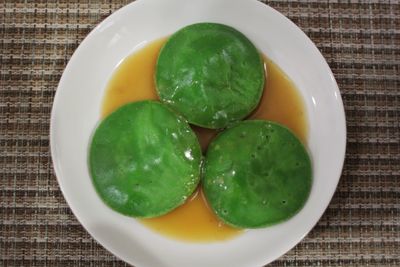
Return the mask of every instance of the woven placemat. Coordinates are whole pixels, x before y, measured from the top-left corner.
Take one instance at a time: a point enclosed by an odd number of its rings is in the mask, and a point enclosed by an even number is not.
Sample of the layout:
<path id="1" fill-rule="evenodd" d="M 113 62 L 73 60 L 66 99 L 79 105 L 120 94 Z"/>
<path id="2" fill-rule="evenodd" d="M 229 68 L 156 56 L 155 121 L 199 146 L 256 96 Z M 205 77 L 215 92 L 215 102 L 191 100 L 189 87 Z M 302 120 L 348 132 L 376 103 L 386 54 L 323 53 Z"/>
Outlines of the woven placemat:
<path id="1" fill-rule="evenodd" d="M 400 266 L 400 78 L 399 74 L 400 56 L 400 1 L 290 1 L 284 1 L 268 1 L 268 4 L 280 11 L 301 27 L 320 49 L 334 72 L 342 94 L 346 111 L 348 135 L 347 152 L 344 170 L 338 189 L 329 207 L 316 227 L 299 245 L 275 262 L 270 266 Z M 49 148 L 49 119 L 53 99 L 61 74 L 74 50 L 93 27 L 114 11 L 129 2 L 113 0 L 93 1 L 0 0 L 0 214 L 0 266 L 122 266 L 126 265 L 104 249 L 87 233 L 72 214 L 61 193 L 53 172 Z"/>

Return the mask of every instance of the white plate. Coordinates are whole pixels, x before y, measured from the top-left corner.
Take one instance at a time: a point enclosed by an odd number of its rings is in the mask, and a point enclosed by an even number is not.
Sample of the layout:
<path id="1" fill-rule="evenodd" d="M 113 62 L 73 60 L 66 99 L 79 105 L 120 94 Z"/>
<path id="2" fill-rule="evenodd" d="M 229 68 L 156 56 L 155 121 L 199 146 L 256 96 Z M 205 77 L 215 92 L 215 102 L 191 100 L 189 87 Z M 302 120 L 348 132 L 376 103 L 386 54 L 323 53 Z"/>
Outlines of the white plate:
<path id="1" fill-rule="evenodd" d="M 208 266 L 260 266 L 273 261 L 296 245 L 315 225 L 328 205 L 335 190 L 340 176 L 344 159 L 346 134 L 344 110 L 337 84 L 326 62 L 316 47 L 296 25 L 275 10 L 254 0 L 139 0 L 115 12 L 94 29 L 79 46 L 69 62 L 60 81 L 55 98 L 51 118 L 51 151 L 56 174 L 62 191 L 75 216 L 92 236 L 107 249 L 123 260 L 137 266 Z M 308 145 L 313 161 L 313 187 L 308 201 L 300 213 L 287 222 L 275 226 L 257 230 L 251 230 L 236 238 L 225 242 L 205 244 L 187 243 L 169 239 L 153 232 L 131 218 L 118 214 L 103 204 L 93 188 L 88 171 L 87 162 L 88 144 L 93 130 L 100 117 L 100 106 L 106 83 L 121 60 L 150 41 L 171 34 L 182 27 L 197 22 L 220 22 L 234 27 L 249 37 L 259 49 L 280 66 L 296 84 L 305 100 L 310 124 Z"/>

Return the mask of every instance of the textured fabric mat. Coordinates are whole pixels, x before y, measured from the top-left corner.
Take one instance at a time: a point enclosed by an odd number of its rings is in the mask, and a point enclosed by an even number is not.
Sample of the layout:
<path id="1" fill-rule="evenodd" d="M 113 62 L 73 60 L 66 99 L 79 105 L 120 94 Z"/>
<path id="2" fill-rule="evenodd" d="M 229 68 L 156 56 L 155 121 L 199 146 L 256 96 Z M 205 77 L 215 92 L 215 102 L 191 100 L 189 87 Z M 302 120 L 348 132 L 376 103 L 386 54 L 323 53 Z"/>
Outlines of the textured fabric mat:
<path id="1" fill-rule="evenodd" d="M 341 91 L 346 111 L 348 135 L 347 152 L 343 174 L 337 191 L 329 207 L 315 228 L 299 245 L 275 262 L 270 266 L 400 266 L 400 78 L 399 74 L 400 56 L 400 1 L 332 1 L 267 1 L 272 6 L 287 16 L 303 29 L 317 45 L 333 70 Z M 125 266 L 125 262 L 120 261 L 94 241 L 73 216 L 61 193 L 53 172 L 49 148 L 49 119 L 53 99 L 61 74 L 74 50 L 93 27 L 114 11 L 130 1 L 104 1 L 74 0 L 46 1 L 18 0 L 10 1 L 0 0 L 0 213 L 0 266 Z"/>

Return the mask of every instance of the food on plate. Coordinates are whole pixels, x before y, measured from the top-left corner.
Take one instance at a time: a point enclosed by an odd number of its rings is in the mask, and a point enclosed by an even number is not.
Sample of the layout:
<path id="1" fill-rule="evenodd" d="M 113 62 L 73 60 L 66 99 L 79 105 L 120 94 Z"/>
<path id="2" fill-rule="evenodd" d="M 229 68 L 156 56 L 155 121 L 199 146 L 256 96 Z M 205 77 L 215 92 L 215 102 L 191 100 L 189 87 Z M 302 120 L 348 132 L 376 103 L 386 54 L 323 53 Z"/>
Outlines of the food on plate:
<path id="1" fill-rule="evenodd" d="M 241 228 L 258 228 L 278 223 L 286 220 L 296 214 L 304 205 L 309 195 L 312 181 L 311 161 L 305 148 L 298 138 L 287 128 L 279 124 L 267 121 L 257 120 L 247 120 L 237 124 L 219 134 L 212 142 L 208 148 L 204 166 L 203 183 L 204 194 L 210 206 L 221 220 L 229 225 Z"/>
<path id="2" fill-rule="evenodd" d="M 89 166 L 94 185 L 98 193 L 105 203 L 113 209 L 123 214 L 136 217 L 148 218 L 162 215 L 174 209 L 184 203 L 197 187 L 200 177 L 201 150 L 196 136 L 184 118 L 179 116 L 164 105 L 155 101 L 141 101 L 124 105 L 101 121 L 94 134 L 90 145 L 89 158 Z"/>
<path id="3" fill-rule="evenodd" d="M 233 237 L 243 232 L 242 228 L 257 228 L 275 224 L 288 219 L 298 212 L 307 200 L 312 181 L 310 159 L 303 145 L 297 138 L 306 143 L 307 129 L 306 114 L 301 98 L 294 85 L 281 69 L 269 59 L 261 57 L 258 51 L 244 35 L 229 26 L 212 23 L 199 23 L 183 28 L 169 38 L 163 38 L 151 43 L 138 52 L 128 57 L 120 64 L 108 84 L 102 107 L 103 120 L 95 131 L 90 148 L 89 165 L 93 182 L 102 200 L 116 211 L 126 215 L 141 218 L 143 223 L 157 232 L 179 239 L 201 242 L 223 240 Z M 200 184 L 201 168 L 203 163 L 203 179 Z M 202 157 L 200 145 L 203 151 L 206 155 Z"/>
<path id="4" fill-rule="evenodd" d="M 236 121 L 243 119 L 255 109 L 262 95 L 265 78 L 264 64 L 261 55 L 249 39 L 240 32 L 230 26 L 214 23 L 198 23 L 183 28 L 172 35 L 161 50 L 157 61 L 155 79 L 157 92 L 162 101 L 183 116 L 191 123 L 198 126 L 215 129 L 222 128 Z"/>

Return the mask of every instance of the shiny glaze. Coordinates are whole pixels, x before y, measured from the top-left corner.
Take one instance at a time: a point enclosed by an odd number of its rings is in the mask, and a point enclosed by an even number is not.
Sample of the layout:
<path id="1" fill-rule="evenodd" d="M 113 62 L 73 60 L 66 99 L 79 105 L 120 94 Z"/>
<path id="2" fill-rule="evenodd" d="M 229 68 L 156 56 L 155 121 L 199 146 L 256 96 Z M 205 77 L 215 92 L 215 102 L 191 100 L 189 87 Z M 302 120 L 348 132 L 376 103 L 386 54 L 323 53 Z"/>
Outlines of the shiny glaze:
<path id="1" fill-rule="evenodd" d="M 264 120 L 245 120 L 222 132 L 213 140 L 209 146 L 203 169 L 203 189 L 208 202 L 220 219 L 230 225 L 242 228 L 258 228 L 275 224 L 288 219 L 298 212 L 303 206 L 308 197 L 311 186 L 311 163 L 307 151 L 299 139 L 289 130 L 279 124 Z"/>
<path id="2" fill-rule="evenodd" d="M 161 99 L 168 105 L 183 115 L 190 123 L 207 128 L 217 129 L 222 128 L 247 116 L 257 105 L 262 94 L 265 79 L 262 59 L 256 48 L 243 34 L 231 27 L 222 24 L 212 23 L 197 23 L 185 27 L 172 35 L 160 52 L 156 68 L 156 88 Z"/>
<path id="3" fill-rule="evenodd" d="M 162 215 L 183 204 L 196 188 L 200 179 L 200 169 L 202 156 L 200 147 L 196 136 L 186 121 L 164 105 L 157 101 L 144 100 L 130 103 L 122 106 L 105 118 L 96 129 L 90 147 L 89 163 L 92 179 L 98 193 L 105 203 L 118 212 L 135 217 L 149 218 Z"/>

